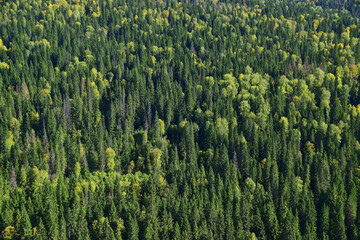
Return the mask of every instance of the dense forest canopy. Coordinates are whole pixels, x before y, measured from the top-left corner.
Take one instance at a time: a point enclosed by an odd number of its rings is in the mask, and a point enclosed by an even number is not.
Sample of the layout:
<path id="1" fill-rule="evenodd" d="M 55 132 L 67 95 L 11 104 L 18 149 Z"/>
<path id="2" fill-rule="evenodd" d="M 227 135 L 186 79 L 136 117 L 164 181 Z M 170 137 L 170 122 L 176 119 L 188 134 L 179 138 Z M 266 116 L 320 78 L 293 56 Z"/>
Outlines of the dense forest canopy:
<path id="1" fill-rule="evenodd" d="M 0 0 L 0 239 L 7 239 L 321 239 L 360 239 L 360 233 L 360 40 L 360 1 L 332 0 L 283 1 L 261 0 L 111 0 L 104 1 L 72 0 Z"/>

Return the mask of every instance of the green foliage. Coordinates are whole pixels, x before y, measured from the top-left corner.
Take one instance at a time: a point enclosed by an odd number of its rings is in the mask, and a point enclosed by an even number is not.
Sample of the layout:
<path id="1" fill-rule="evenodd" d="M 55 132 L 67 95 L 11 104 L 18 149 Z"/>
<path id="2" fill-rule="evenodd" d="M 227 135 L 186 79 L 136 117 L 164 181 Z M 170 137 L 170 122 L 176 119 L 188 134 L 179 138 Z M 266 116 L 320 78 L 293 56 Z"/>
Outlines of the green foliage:
<path id="1" fill-rule="evenodd" d="M 105 156 L 106 164 L 107 169 L 111 171 L 112 170 L 113 170 L 115 166 L 115 162 L 114 159 L 116 155 L 115 151 L 111 148 L 107 148 L 105 152 Z"/>
<path id="2" fill-rule="evenodd" d="M 48 172 L 45 170 L 39 170 L 36 166 L 32 168 L 30 174 L 30 184 L 31 188 L 35 191 L 42 187 L 44 184 L 48 179 Z"/>
<path id="3" fill-rule="evenodd" d="M 161 159 L 162 151 L 160 149 L 156 148 L 155 148 L 151 150 L 151 154 L 152 162 L 155 169 L 160 169 L 161 167 Z"/>
<path id="4" fill-rule="evenodd" d="M 72 1 L 0 0 L 0 239 L 310 239 L 359 239 L 360 139 L 360 48 L 359 1 L 314 0 L 304 1 L 217 0 L 211 1 L 152 1 L 146 0 Z"/>

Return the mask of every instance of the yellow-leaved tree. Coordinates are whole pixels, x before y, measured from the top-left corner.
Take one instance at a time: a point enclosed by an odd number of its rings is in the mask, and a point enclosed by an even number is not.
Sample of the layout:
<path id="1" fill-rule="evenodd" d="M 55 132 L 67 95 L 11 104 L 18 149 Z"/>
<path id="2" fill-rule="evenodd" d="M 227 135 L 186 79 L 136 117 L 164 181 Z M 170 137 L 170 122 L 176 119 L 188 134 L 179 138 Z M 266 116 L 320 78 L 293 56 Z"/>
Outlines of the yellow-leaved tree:
<path id="1" fill-rule="evenodd" d="M 111 148 L 107 148 L 105 153 L 105 157 L 107 170 L 111 171 L 113 170 L 115 166 L 115 162 L 114 159 L 116 155 L 115 151 Z"/>
<path id="2" fill-rule="evenodd" d="M 161 159 L 162 151 L 160 149 L 156 148 L 155 148 L 151 150 L 151 153 L 152 163 L 155 169 L 157 170 L 161 168 Z"/>
<path id="3" fill-rule="evenodd" d="M 1 235 L 3 239 L 16 239 L 18 235 L 14 227 L 13 226 L 9 226 L 7 227 L 3 230 Z"/>

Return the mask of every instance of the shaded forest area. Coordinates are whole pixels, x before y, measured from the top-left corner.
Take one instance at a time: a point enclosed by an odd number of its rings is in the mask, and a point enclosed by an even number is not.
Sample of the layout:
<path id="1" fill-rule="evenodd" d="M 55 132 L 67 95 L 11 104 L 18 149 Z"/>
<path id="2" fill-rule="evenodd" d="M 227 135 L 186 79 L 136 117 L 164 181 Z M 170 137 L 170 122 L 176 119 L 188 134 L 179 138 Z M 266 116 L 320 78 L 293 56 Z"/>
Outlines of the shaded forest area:
<path id="1" fill-rule="evenodd" d="M 106 1 L 68 0 L 0 0 L 0 239 L 245 239 L 360 239 L 360 98 L 359 94 L 360 42 L 359 1 L 323 0 L 316 1 L 224 0 L 110 0 Z"/>

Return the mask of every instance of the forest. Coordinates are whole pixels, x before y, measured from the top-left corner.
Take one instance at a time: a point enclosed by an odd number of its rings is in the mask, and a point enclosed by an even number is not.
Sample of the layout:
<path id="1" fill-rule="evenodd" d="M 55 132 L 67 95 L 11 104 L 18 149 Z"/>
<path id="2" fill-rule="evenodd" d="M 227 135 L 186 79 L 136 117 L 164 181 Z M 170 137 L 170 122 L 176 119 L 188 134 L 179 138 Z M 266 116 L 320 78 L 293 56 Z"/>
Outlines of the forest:
<path id="1" fill-rule="evenodd" d="M 91 0 L 0 0 L 0 239 L 104 240 L 123 239 L 269 240 L 360 239 L 360 0 Z"/>

